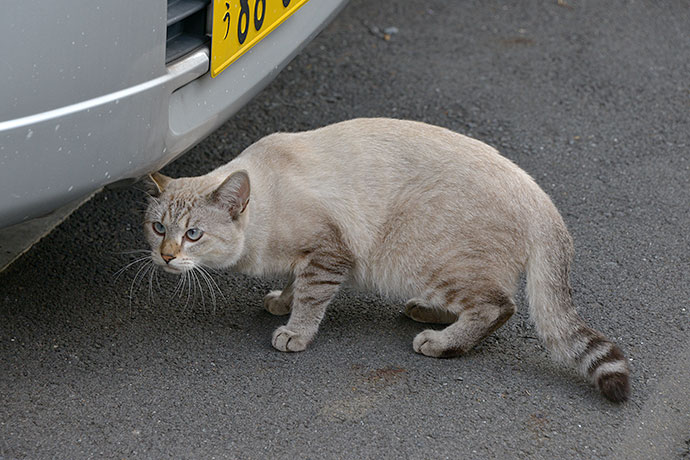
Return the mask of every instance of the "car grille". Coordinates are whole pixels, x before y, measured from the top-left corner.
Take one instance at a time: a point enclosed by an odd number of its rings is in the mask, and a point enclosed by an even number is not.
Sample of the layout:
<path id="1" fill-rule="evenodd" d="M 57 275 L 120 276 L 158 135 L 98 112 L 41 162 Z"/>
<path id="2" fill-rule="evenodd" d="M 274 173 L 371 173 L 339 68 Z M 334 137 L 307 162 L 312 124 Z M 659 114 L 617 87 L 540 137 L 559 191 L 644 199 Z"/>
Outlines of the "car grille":
<path id="1" fill-rule="evenodd" d="M 167 19 L 166 64 L 178 59 L 200 47 L 209 43 L 210 38 L 207 34 L 207 13 L 209 9 L 210 0 L 168 0 Z"/>

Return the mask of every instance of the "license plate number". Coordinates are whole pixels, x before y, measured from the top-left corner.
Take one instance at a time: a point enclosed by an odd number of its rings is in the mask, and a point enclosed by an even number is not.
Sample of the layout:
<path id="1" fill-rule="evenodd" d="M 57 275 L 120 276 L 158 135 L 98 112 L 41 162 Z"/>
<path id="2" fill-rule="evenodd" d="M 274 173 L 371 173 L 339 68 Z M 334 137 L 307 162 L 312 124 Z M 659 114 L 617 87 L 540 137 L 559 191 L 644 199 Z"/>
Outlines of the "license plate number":
<path id="1" fill-rule="evenodd" d="M 308 0 L 214 0 L 211 45 L 211 76 L 215 77 L 242 55 L 282 23 Z"/>

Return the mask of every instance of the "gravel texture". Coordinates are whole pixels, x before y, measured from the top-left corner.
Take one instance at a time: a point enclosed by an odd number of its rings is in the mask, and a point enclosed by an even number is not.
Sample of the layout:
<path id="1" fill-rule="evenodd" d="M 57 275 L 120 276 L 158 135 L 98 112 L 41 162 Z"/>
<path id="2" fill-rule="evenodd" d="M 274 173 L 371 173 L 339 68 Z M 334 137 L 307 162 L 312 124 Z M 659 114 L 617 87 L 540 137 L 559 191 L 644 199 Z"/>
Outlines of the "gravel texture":
<path id="1" fill-rule="evenodd" d="M 280 283 L 223 273 L 214 276 L 223 293 L 214 306 L 208 290 L 172 295 L 176 281 L 162 274 L 159 283 L 136 279 L 136 267 L 114 274 L 137 256 L 122 252 L 145 248 L 139 219 L 145 196 L 136 187 L 101 192 L 0 276 L 0 458 L 306 458 L 371 459 L 390 458 L 680 459 L 690 457 L 690 323 L 690 7 L 687 2 L 605 1 L 439 1 L 376 2 L 355 0 L 270 85 L 228 123 L 163 171 L 173 175 L 198 175 L 226 162 L 251 143 L 270 132 L 302 130 L 361 115 L 409 118 L 441 125 L 486 141 L 529 172 L 557 203 L 577 245 L 572 281 L 577 308 L 587 321 L 620 344 L 633 366 L 631 402 L 611 405 L 572 371 L 551 362 L 527 317 L 524 296 L 518 295 L 519 313 L 466 357 L 441 361 L 414 354 L 410 343 L 424 327 L 401 316 L 401 306 L 369 293 L 343 291 L 331 307 L 314 344 L 304 353 L 283 355 L 270 346 L 271 331 L 285 321 L 262 311 L 262 296 Z"/>

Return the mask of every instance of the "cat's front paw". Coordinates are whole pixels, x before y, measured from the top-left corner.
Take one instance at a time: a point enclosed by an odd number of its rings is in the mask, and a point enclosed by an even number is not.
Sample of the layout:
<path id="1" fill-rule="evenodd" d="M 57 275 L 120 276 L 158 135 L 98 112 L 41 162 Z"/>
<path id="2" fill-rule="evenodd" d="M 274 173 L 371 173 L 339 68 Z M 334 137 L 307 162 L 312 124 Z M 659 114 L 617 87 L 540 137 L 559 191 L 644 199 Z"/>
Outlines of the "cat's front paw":
<path id="1" fill-rule="evenodd" d="M 285 326 L 282 326 L 274 331 L 272 341 L 273 347 L 280 351 L 287 352 L 297 352 L 305 350 L 310 340 L 304 337 L 304 336 L 289 329 Z"/>
<path id="2" fill-rule="evenodd" d="M 264 308 L 269 312 L 274 315 L 285 315 L 289 313 L 291 309 L 291 301 L 287 301 L 284 297 L 281 297 L 282 291 L 276 290 L 268 293 L 264 298 Z"/>
<path id="3" fill-rule="evenodd" d="M 413 341 L 413 348 L 415 352 L 432 357 L 441 358 L 445 358 L 457 356 L 463 354 L 463 351 L 457 347 L 453 346 L 442 331 L 426 330 L 418 334 Z"/>

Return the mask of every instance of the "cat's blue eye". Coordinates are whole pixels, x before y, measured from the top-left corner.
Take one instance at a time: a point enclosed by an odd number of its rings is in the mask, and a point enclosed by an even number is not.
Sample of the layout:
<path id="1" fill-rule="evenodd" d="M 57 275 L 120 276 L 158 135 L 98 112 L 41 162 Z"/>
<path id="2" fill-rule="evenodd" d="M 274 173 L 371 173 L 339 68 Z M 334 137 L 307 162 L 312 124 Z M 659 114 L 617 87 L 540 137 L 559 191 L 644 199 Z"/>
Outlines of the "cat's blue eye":
<path id="1" fill-rule="evenodd" d="M 185 234 L 186 238 L 191 241 L 196 241 L 200 239 L 203 234 L 203 231 L 199 229 L 195 228 L 190 228 Z"/>
<path id="2" fill-rule="evenodd" d="M 164 225 L 159 222 L 155 222 L 151 225 L 155 233 L 162 236 L 166 234 L 166 229 Z"/>

